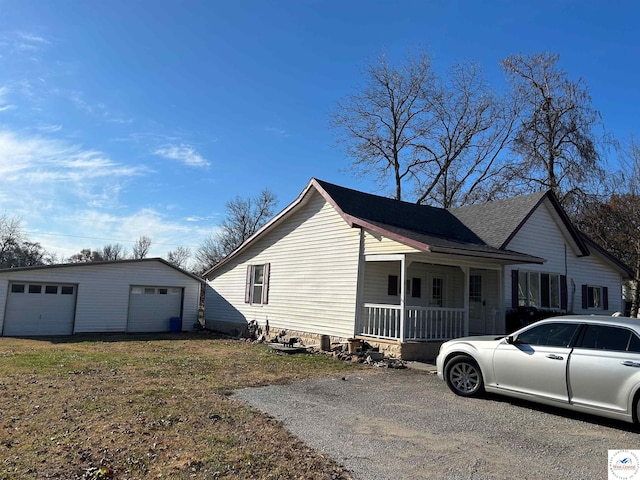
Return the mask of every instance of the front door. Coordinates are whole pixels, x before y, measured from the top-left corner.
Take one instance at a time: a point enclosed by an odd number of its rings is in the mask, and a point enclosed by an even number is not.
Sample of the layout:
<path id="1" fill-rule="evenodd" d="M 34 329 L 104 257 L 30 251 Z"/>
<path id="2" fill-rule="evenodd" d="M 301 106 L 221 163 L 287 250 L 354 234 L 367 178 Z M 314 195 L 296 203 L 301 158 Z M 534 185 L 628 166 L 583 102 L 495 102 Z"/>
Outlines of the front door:
<path id="1" fill-rule="evenodd" d="M 469 276 L 469 334 L 486 334 L 485 317 L 485 303 L 483 299 L 483 274 L 473 274 Z"/>

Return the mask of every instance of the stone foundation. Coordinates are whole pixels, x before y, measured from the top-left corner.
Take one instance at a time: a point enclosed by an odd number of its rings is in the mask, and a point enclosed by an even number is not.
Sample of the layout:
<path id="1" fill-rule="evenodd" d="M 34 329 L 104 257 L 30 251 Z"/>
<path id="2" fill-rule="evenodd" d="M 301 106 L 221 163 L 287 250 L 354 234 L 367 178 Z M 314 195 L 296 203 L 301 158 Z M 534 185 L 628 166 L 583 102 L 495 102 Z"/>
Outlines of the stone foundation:
<path id="1" fill-rule="evenodd" d="M 433 362 L 438 354 L 439 348 L 443 342 L 406 342 L 402 344 L 394 340 L 387 340 L 361 336 L 357 336 L 356 339 L 364 342 L 377 349 L 386 357 L 410 361 L 424 361 Z M 268 335 L 265 331 L 265 324 L 259 324 L 260 329 L 257 334 L 263 333 L 266 342 L 270 342 L 274 338 L 278 336 L 280 340 L 285 341 L 294 338 L 299 338 L 303 345 L 321 347 L 327 336 L 329 340 L 329 350 L 341 346 L 347 351 L 350 342 L 348 338 L 293 330 L 284 330 L 285 334 L 281 336 L 281 329 L 270 328 Z M 216 323 L 217 329 L 233 335 L 247 336 L 247 324 L 226 323 Z"/>
<path id="2" fill-rule="evenodd" d="M 397 341 L 378 339 L 362 336 L 358 336 L 354 338 L 366 343 L 375 349 L 375 348 L 386 357 L 399 359 L 409 361 L 423 361 L 434 362 L 440 347 L 443 342 L 406 342 L 402 344 Z M 326 337 L 326 335 L 290 330 L 286 330 L 284 337 L 279 337 L 285 339 L 296 338 L 300 338 L 303 344 L 309 346 L 320 346 L 322 342 L 322 337 Z M 341 344 L 346 351 L 349 345 L 349 339 L 343 337 L 329 336 L 331 348 L 335 348 Z M 267 342 L 280 333 L 280 330 L 274 332 L 272 331 L 266 336 Z"/>
<path id="3" fill-rule="evenodd" d="M 376 339 L 368 337 L 360 336 L 356 338 L 363 340 L 373 347 L 376 348 L 387 357 L 396 358 L 408 361 L 422 361 L 433 362 L 437 356 L 440 347 L 443 342 L 406 342 L 402 344 L 398 341 L 390 340 Z"/>

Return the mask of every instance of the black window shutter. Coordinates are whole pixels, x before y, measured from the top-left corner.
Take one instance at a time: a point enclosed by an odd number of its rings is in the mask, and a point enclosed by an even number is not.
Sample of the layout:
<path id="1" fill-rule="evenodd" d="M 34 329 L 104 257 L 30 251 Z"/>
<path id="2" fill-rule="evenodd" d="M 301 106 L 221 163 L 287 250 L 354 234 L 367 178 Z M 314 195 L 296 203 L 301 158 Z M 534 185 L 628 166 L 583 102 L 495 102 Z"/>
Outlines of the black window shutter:
<path id="1" fill-rule="evenodd" d="M 512 304 L 512 308 L 517 308 L 519 305 L 519 273 L 517 269 L 511 271 Z"/>
<path id="2" fill-rule="evenodd" d="M 388 295 L 393 296 L 397 296 L 398 294 L 398 276 L 396 275 L 389 275 L 388 278 Z"/>
<path id="3" fill-rule="evenodd" d="M 420 298 L 421 296 L 421 278 L 413 278 L 412 281 L 412 291 L 411 293 L 412 297 L 416 298 Z"/>
<path id="4" fill-rule="evenodd" d="M 587 309 L 588 307 L 588 286 L 585 284 L 583 284 L 582 287 L 582 307 L 583 309 Z"/>
<path id="5" fill-rule="evenodd" d="M 609 306 L 608 303 L 608 287 L 602 287 L 602 292 L 603 300 L 602 298 L 603 308 L 604 310 L 608 310 Z"/>
<path id="6" fill-rule="evenodd" d="M 568 307 L 568 294 L 567 277 L 564 275 L 560 275 L 560 305 L 561 309 L 566 311 Z"/>

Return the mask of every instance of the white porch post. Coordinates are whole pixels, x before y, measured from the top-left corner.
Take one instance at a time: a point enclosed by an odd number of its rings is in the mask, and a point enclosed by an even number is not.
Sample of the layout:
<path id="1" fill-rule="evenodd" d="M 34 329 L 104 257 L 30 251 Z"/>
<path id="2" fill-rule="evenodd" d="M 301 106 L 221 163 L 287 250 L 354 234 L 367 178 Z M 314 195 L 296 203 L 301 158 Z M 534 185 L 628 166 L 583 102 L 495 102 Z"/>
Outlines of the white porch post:
<path id="1" fill-rule="evenodd" d="M 464 336 L 469 336 L 469 273 L 470 269 L 466 265 L 460 268 L 462 268 L 464 275 L 464 310 Z"/>
<path id="2" fill-rule="evenodd" d="M 399 338 L 401 343 L 404 343 L 405 339 L 405 323 L 406 289 L 406 263 L 406 255 L 402 255 L 401 262 L 400 294 L 400 327 Z"/>
<path id="3" fill-rule="evenodd" d="M 357 276 L 356 299 L 354 329 L 353 337 L 355 337 L 361 334 L 363 330 L 362 327 L 363 320 L 362 319 L 364 307 L 363 297 L 366 263 L 364 252 L 364 229 L 360 229 L 358 266 Z"/>

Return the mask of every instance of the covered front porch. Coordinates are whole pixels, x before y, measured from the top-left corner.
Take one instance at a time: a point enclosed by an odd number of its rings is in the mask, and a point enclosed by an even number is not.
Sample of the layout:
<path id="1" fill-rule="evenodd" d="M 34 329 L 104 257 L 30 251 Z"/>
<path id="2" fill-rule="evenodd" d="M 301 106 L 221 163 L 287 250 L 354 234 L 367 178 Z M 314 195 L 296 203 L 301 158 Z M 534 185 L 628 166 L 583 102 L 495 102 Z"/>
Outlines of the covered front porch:
<path id="1" fill-rule="evenodd" d="M 357 335 L 371 340 L 392 341 L 400 343 L 441 342 L 457 337 L 479 334 L 498 334 L 504 332 L 504 305 L 502 289 L 503 277 L 501 264 L 461 262 L 440 260 L 436 264 L 432 255 L 422 254 L 365 255 L 356 328 Z"/>

